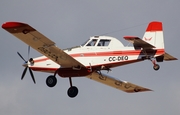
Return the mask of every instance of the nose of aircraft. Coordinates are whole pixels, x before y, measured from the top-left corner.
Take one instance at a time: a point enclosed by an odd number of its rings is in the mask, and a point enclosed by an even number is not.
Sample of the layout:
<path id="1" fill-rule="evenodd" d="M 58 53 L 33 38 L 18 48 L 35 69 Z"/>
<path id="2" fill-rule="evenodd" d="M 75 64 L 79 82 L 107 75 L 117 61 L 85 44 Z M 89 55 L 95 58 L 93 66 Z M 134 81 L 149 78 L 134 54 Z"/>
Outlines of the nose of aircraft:
<path id="1" fill-rule="evenodd" d="M 22 66 L 27 67 L 28 66 L 28 62 L 24 62 Z"/>
<path id="2" fill-rule="evenodd" d="M 34 62 L 33 58 L 30 58 L 29 61 L 25 61 L 23 65 L 21 66 L 27 67 L 28 65 L 32 65 L 31 66 L 35 63 Z"/>

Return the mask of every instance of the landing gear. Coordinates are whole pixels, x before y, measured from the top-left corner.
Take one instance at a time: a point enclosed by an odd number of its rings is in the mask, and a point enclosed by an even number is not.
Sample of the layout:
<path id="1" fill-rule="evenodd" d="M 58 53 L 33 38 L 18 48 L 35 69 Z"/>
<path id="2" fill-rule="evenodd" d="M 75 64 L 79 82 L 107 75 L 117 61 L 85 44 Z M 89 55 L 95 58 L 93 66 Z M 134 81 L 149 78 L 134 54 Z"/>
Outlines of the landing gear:
<path id="1" fill-rule="evenodd" d="M 157 64 L 156 63 L 153 67 L 153 69 L 157 71 L 158 69 L 159 71 L 160 66 Z"/>
<path id="2" fill-rule="evenodd" d="M 54 87 L 56 85 L 57 81 L 56 77 L 52 75 L 50 76 L 46 79 L 46 82 L 47 86 L 52 87 Z"/>
<path id="3" fill-rule="evenodd" d="M 77 96 L 78 92 L 78 88 L 74 86 L 72 86 L 72 81 L 71 77 L 69 77 L 70 87 L 67 92 L 68 96 L 71 98 L 73 98 Z M 47 86 L 52 87 L 54 87 L 57 83 L 57 81 L 56 76 L 55 78 L 57 72 L 56 71 L 54 75 L 49 75 L 51 76 L 47 77 L 46 82 Z"/>
<path id="4" fill-rule="evenodd" d="M 67 93 L 69 97 L 73 98 L 77 96 L 78 92 L 78 88 L 74 86 L 72 86 L 68 89 Z"/>
<path id="5" fill-rule="evenodd" d="M 160 67 L 158 64 L 157 65 L 155 60 L 151 60 L 151 61 L 153 64 L 153 69 L 157 71 L 158 69 L 159 71 Z"/>
<path id="6" fill-rule="evenodd" d="M 67 92 L 68 96 L 72 98 L 76 97 L 78 93 L 78 88 L 74 86 L 72 86 L 72 81 L 71 77 L 69 77 L 70 87 Z"/>
<path id="7" fill-rule="evenodd" d="M 156 64 L 156 60 L 157 62 L 163 62 L 164 59 L 164 56 L 156 56 L 156 57 L 153 56 L 156 54 L 156 50 L 143 50 L 144 55 L 147 55 L 145 57 L 142 58 L 144 60 L 144 59 L 147 59 L 150 60 L 153 63 L 153 68 L 156 71 L 160 69 L 160 65 Z M 149 52 L 151 55 L 148 55 Z M 153 53 L 151 54 L 151 53 Z M 153 55 L 152 55 L 153 54 Z"/>

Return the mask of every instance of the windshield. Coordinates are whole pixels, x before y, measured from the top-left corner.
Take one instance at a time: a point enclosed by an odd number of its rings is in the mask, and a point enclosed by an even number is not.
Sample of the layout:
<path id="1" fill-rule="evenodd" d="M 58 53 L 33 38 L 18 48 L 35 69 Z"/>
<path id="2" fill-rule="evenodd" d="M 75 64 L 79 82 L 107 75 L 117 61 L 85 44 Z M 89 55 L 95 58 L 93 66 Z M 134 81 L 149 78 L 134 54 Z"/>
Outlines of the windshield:
<path id="1" fill-rule="evenodd" d="M 86 46 L 95 46 L 97 42 L 97 39 L 93 39 L 90 41 L 89 42 Z"/>
<path id="2" fill-rule="evenodd" d="M 81 46 L 84 46 L 89 40 L 89 39 L 85 41 Z"/>

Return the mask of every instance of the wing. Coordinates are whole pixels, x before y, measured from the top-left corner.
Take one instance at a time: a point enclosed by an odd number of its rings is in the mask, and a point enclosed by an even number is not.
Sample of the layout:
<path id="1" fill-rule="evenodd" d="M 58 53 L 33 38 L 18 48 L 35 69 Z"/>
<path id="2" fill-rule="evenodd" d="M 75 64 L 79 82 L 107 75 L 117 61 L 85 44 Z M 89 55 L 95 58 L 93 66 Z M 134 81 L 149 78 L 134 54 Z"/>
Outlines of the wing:
<path id="1" fill-rule="evenodd" d="M 64 67 L 70 67 L 83 66 L 82 64 L 66 53 L 62 50 L 57 47 L 54 42 L 49 39 L 43 35 L 35 29 L 28 25 L 28 24 L 17 22 L 7 22 L 2 25 L 2 28 L 9 32 L 27 44 L 39 52 L 55 62 L 60 65 Z"/>
<path id="2" fill-rule="evenodd" d="M 124 91 L 128 93 L 140 92 L 149 91 L 153 91 L 151 90 L 146 88 L 130 83 L 126 81 L 122 81 L 112 77 L 108 76 L 104 74 L 100 74 L 96 72 L 93 72 L 93 73 L 87 76 L 89 78 L 96 81 L 107 85 L 118 89 Z"/>
<path id="3" fill-rule="evenodd" d="M 137 37 L 129 36 L 125 36 L 124 39 L 132 43 L 133 43 L 133 44 L 136 50 L 137 49 L 141 48 L 146 49 L 151 49 L 156 47 L 152 45 Z"/>
<path id="4" fill-rule="evenodd" d="M 178 59 L 174 57 L 167 53 L 164 54 L 164 59 L 165 61 L 178 60 Z"/>

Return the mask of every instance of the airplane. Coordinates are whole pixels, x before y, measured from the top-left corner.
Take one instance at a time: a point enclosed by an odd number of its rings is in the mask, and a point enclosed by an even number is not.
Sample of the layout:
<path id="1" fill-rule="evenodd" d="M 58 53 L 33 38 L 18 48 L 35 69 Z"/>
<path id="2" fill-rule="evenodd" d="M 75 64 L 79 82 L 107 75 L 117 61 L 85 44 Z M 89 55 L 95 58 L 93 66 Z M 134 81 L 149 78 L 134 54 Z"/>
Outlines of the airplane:
<path id="1" fill-rule="evenodd" d="M 162 22 L 154 21 L 149 23 L 142 39 L 138 37 L 134 36 L 124 36 L 124 39 L 132 43 L 132 46 L 125 46 L 117 39 L 113 37 L 107 36 L 94 36 L 89 39 L 84 43 L 76 47 L 69 48 L 65 49 L 61 49 L 56 46 L 55 42 L 49 39 L 45 36 L 29 25 L 25 23 L 17 22 L 6 22 L 2 24 L 2 28 L 10 33 L 43 55 L 39 57 L 35 58 L 30 58 L 29 60 L 25 60 L 19 52 L 16 53 L 25 61 L 23 65 L 25 68 L 22 74 L 21 79 L 22 81 L 26 73 L 27 69 L 29 69 L 30 74 L 34 83 L 36 83 L 32 70 L 37 71 L 51 73 L 51 75 L 47 77 L 46 82 L 47 86 L 52 87 L 56 85 L 57 81 L 56 74 L 63 78 L 69 78 L 70 87 L 67 92 L 68 96 L 72 98 L 76 97 L 78 93 L 78 88 L 72 84 L 72 77 L 85 77 L 118 89 L 128 93 L 142 92 L 147 91 L 152 91 L 151 89 L 145 88 L 132 83 L 115 78 L 105 74 L 100 71 L 104 70 L 109 72 L 113 68 L 146 60 L 150 60 L 152 62 L 154 70 L 159 70 L 160 66 L 156 63 L 159 62 L 176 60 L 178 59 L 165 52 Z M 28 47 L 28 56 L 30 50 Z"/>

